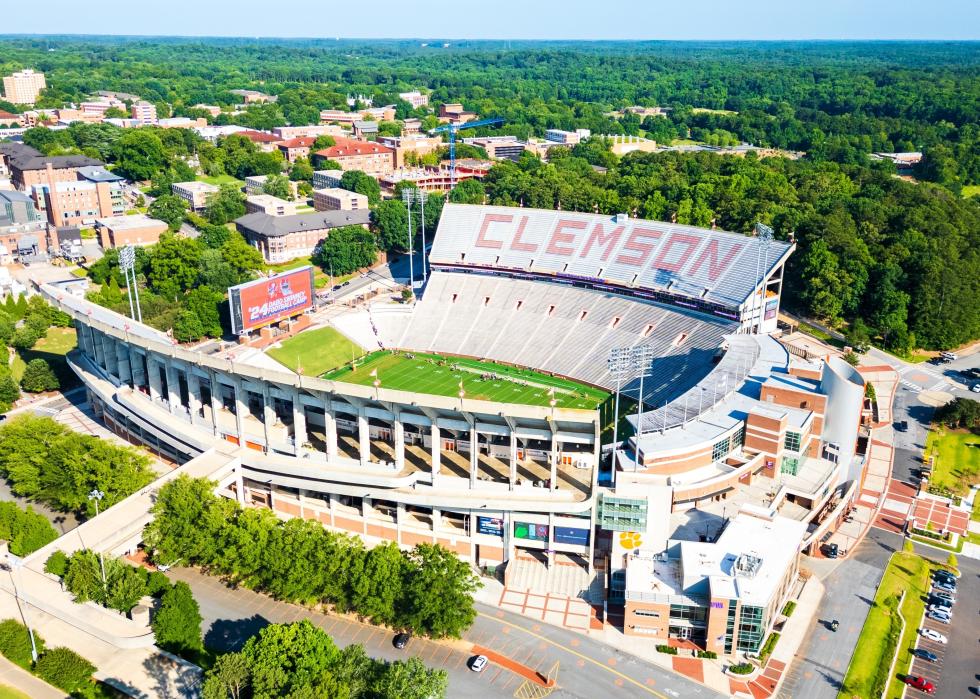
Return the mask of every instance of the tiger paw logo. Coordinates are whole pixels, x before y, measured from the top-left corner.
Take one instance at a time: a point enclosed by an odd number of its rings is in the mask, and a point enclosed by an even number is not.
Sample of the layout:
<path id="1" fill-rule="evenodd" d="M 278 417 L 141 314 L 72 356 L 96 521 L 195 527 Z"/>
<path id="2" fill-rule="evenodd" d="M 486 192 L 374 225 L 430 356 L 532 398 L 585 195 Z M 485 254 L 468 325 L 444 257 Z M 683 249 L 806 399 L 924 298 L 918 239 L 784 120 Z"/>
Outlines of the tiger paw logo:
<path id="1" fill-rule="evenodd" d="M 623 548 L 628 550 L 639 549 L 642 544 L 642 540 L 640 534 L 637 532 L 620 532 L 619 539 L 620 544 Z"/>

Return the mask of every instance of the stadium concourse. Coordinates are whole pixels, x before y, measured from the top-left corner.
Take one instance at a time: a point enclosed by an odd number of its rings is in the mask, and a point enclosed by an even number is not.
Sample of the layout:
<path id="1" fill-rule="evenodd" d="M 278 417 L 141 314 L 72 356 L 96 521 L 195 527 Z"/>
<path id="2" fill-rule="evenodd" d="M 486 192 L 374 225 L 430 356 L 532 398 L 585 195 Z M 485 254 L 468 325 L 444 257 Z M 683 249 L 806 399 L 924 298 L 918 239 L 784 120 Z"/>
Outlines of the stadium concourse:
<path id="1" fill-rule="evenodd" d="M 241 461 L 231 492 L 240 501 L 358 535 L 368 542 L 439 543 L 479 566 L 503 568 L 505 580 L 549 587 L 560 577 L 564 592 L 621 605 L 639 621 L 632 628 L 663 641 L 685 639 L 728 653 L 731 646 L 706 639 L 706 614 L 688 610 L 675 620 L 674 607 L 707 605 L 708 591 L 694 574 L 661 586 L 668 609 L 630 609 L 631 600 L 651 601 L 651 589 L 628 590 L 625 572 L 634 554 L 672 562 L 678 539 L 716 539 L 734 517 L 751 516 L 773 523 L 795 520 L 793 551 L 757 551 L 771 563 L 762 566 L 774 597 L 785 597 L 800 548 L 810 547 L 841 520 L 864 470 L 856 436 L 862 416 L 863 382 L 846 364 L 797 358 L 773 337 L 789 242 L 617 216 L 447 204 L 434 238 L 428 283 L 414 304 L 375 302 L 335 314 L 331 328 L 308 329 L 264 353 L 246 356 L 227 345 L 178 346 L 164 334 L 47 285 L 41 291 L 75 319 L 80 348 L 68 357 L 102 419 L 116 431 L 149 442 L 178 462 L 188 461 L 220 441 Z M 319 347 L 306 332 L 342 340 L 335 366 L 302 358 Z M 624 395 L 643 399 L 644 413 L 613 426 L 618 382 Z M 647 360 L 626 368 L 625 381 L 609 372 L 609 355 L 639 349 Z M 315 377 L 275 361 L 277 356 L 295 368 L 317 365 Z M 348 364 L 347 353 L 358 346 L 367 355 Z M 734 642 L 741 651 L 754 644 L 755 634 Z M 705 574 L 704 580 L 737 573 L 727 568 Z"/>

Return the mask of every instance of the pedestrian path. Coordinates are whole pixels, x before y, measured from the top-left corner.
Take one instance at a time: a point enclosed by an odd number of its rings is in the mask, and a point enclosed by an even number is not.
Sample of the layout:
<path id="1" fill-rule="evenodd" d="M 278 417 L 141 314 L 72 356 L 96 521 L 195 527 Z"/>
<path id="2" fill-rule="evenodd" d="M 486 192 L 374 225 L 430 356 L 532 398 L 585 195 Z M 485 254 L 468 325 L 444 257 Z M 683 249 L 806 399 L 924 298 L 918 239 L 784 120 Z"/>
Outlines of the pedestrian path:
<path id="1" fill-rule="evenodd" d="M 23 692 L 32 699 L 68 699 L 68 695 L 31 674 L 0 655 L 0 686 L 8 686 Z"/>

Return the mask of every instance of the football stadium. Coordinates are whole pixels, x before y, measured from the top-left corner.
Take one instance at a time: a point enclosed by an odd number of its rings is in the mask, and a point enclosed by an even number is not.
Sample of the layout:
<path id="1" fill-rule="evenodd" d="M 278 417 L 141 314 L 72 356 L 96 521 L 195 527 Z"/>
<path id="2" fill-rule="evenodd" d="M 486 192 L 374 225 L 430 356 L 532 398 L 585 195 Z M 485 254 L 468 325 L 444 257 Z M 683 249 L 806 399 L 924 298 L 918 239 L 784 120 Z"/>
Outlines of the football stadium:
<path id="1" fill-rule="evenodd" d="M 627 633 L 689 640 L 721 653 L 757 648 L 758 633 L 709 635 L 711 612 L 675 616 L 678 605 L 711 610 L 722 595 L 758 617 L 756 626 L 769 628 L 801 551 L 813 550 L 838 525 L 859 489 L 864 465 L 860 427 L 866 416 L 862 376 L 839 357 L 817 358 L 780 343 L 777 322 L 785 265 L 795 246 L 766 234 L 741 234 L 627 217 L 519 208 L 446 204 L 429 254 L 426 281 L 410 303 L 393 291 L 367 301 L 314 308 L 308 270 L 253 282 L 230 294 L 241 342 L 213 342 L 180 347 L 165 334 L 46 285 L 41 292 L 75 318 L 80 348 L 69 357 L 98 413 L 113 429 L 180 464 L 217 450 L 235 461 L 235 475 L 219 485 L 226 496 L 291 517 L 305 517 L 372 542 L 439 543 L 512 587 L 624 608 Z M 767 526 L 784 533 L 769 543 L 740 541 L 747 564 L 734 570 L 721 555 L 716 569 L 695 572 L 690 546 L 736 545 L 733 531 Z M 758 575 L 753 586 L 720 584 L 739 576 Z"/>

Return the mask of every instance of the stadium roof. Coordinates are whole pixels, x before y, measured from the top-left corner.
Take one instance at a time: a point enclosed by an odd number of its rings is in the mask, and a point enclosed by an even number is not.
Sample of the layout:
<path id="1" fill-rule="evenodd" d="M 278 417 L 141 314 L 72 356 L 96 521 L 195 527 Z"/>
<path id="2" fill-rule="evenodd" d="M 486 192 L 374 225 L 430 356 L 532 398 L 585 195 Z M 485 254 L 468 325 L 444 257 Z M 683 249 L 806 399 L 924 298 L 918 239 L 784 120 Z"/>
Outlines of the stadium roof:
<path id="1" fill-rule="evenodd" d="M 758 286 L 763 266 L 768 274 L 782 264 L 795 247 L 791 243 L 773 240 L 767 246 L 761 238 L 678 224 L 573 212 L 506 207 L 447 204 L 444 208 L 430 256 L 432 264 L 494 268 L 578 278 L 629 287 L 656 290 L 734 307 L 743 304 Z"/>

